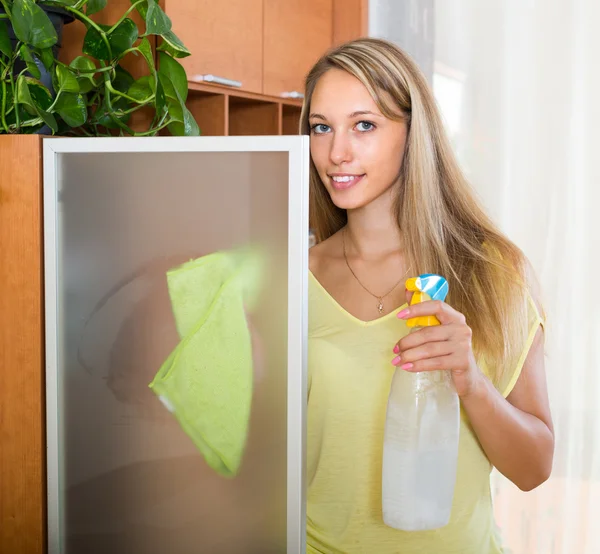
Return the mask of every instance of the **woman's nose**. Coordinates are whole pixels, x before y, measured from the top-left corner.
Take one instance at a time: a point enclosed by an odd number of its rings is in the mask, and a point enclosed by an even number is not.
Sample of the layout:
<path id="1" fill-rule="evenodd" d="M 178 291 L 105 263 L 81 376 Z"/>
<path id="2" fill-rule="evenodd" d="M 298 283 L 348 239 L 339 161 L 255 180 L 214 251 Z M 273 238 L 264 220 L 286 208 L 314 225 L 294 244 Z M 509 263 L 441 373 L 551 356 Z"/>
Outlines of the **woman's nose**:
<path id="1" fill-rule="evenodd" d="M 331 143 L 330 158 L 333 163 L 338 166 L 345 162 L 351 161 L 352 157 L 350 141 L 344 133 L 334 133 L 333 138 Z"/>

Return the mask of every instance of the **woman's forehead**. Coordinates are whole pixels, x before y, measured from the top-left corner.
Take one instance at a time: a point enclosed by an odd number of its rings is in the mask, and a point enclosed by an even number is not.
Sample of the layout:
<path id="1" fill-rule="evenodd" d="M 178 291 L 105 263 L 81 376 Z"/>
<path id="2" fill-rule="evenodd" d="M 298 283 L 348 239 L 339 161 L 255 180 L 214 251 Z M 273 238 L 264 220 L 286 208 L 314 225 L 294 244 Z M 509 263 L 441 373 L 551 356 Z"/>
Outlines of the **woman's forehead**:
<path id="1" fill-rule="evenodd" d="M 315 87 L 311 100 L 310 114 L 316 113 L 326 115 L 324 112 L 329 112 L 337 115 L 342 114 L 349 117 L 360 115 L 359 112 L 369 112 L 376 115 L 382 115 L 375 101 L 365 86 L 354 76 L 344 71 L 336 69 L 331 69 L 320 78 Z"/>

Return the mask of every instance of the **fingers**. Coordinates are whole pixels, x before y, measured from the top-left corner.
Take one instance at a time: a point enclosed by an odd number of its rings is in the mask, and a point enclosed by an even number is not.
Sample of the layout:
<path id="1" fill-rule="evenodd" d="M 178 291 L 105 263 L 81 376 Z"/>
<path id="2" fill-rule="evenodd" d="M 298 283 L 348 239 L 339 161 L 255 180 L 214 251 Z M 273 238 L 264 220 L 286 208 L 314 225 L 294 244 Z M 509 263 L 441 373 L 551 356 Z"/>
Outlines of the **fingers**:
<path id="1" fill-rule="evenodd" d="M 445 302 L 437 300 L 430 300 L 424 302 L 418 303 L 408 307 L 397 314 L 398 318 L 406 320 L 416 317 L 427 316 L 436 316 L 442 325 L 457 323 L 465 324 L 466 320 L 464 315 L 453 308 Z"/>
<path id="2" fill-rule="evenodd" d="M 455 335 L 459 335 L 461 330 L 458 325 L 448 325 L 425 327 L 411 333 L 404 337 L 397 343 L 398 349 L 397 353 L 417 347 L 429 342 L 447 341 L 452 339 Z"/>
<path id="3" fill-rule="evenodd" d="M 414 364 L 418 362 L 451 355 L 453 352 L 453 348 L 451 343 L 447 341 L 443 341 L 441 342 L 429 342 L 420 346 L 404 351 L 391 361 L 394 366 L 404 365 L 410 363 Z"/>
<path id="4" fill-rule="evenodd" d="M 471 342 L 472 336 L 472 330 L 465 324 L 456 323 L 437 326 L 425 327 L 407 335 L 396 344 L 393 350 L 397 356 L 392 360 L 392 364 L 408 371 L 428 371 L 452 368 L 456 370 L 467 366 L 472 352 Z"/>
<path id="5" fill-rule="evenodd" d="M 402 363 L 401 368 L 409 372 L 419 372 L 430 371 L 449 370 L 453 368 L 454 356 L 450 355 L 440 356 L 431 358 L 423 359 L 413 362 Z"/>

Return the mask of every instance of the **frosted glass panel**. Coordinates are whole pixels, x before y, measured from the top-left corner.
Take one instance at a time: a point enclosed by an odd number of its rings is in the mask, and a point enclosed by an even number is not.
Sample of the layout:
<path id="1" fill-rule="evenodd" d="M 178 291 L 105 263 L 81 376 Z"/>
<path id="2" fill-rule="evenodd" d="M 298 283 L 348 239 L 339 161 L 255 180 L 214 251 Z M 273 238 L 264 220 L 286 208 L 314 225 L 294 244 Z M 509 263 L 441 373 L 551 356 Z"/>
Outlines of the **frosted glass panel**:
<path id="1" fill-rule="evenodd" d="M 57 216 L 56 220 L 58 461 L 61 551 L 70 554 L 105 554 L 272 553 L 286 551 L 287 455 L 288 279 L 288 228 L 289 152 L 194 152 L 114 153 L 63 153 L 57 155 Z M 166 271 L 192 258 L 249 245 L 258 245 L 268 255 L 258 303 L 247 318 L 252 331 L 254 386 L 247 445 L 239 474 L 234 479 L 219 476 L 208 464 L 175 418 L 148 385 L 179 341 L 167 286 Z"/>

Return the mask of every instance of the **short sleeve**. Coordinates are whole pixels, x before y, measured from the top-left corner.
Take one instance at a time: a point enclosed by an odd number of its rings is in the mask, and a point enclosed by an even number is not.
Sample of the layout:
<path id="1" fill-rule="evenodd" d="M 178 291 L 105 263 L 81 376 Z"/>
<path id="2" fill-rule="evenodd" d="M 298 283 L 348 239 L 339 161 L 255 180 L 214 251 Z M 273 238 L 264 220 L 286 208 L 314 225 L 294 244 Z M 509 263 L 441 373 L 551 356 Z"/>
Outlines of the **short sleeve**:
<path id="1" fill-rule="evenodd" d="M 527 331 L 524 343 L 518 354 L 514 358 L 508 362 L 509 366 L 500 381 L 497 387 L 505 399 L 513 389 L 522 371 L 525 361 L 530 350 L 539 327 L 544 328 L 545 322 L 529 292 L 527 293 L 528 313 L 528 318 Z"/>

